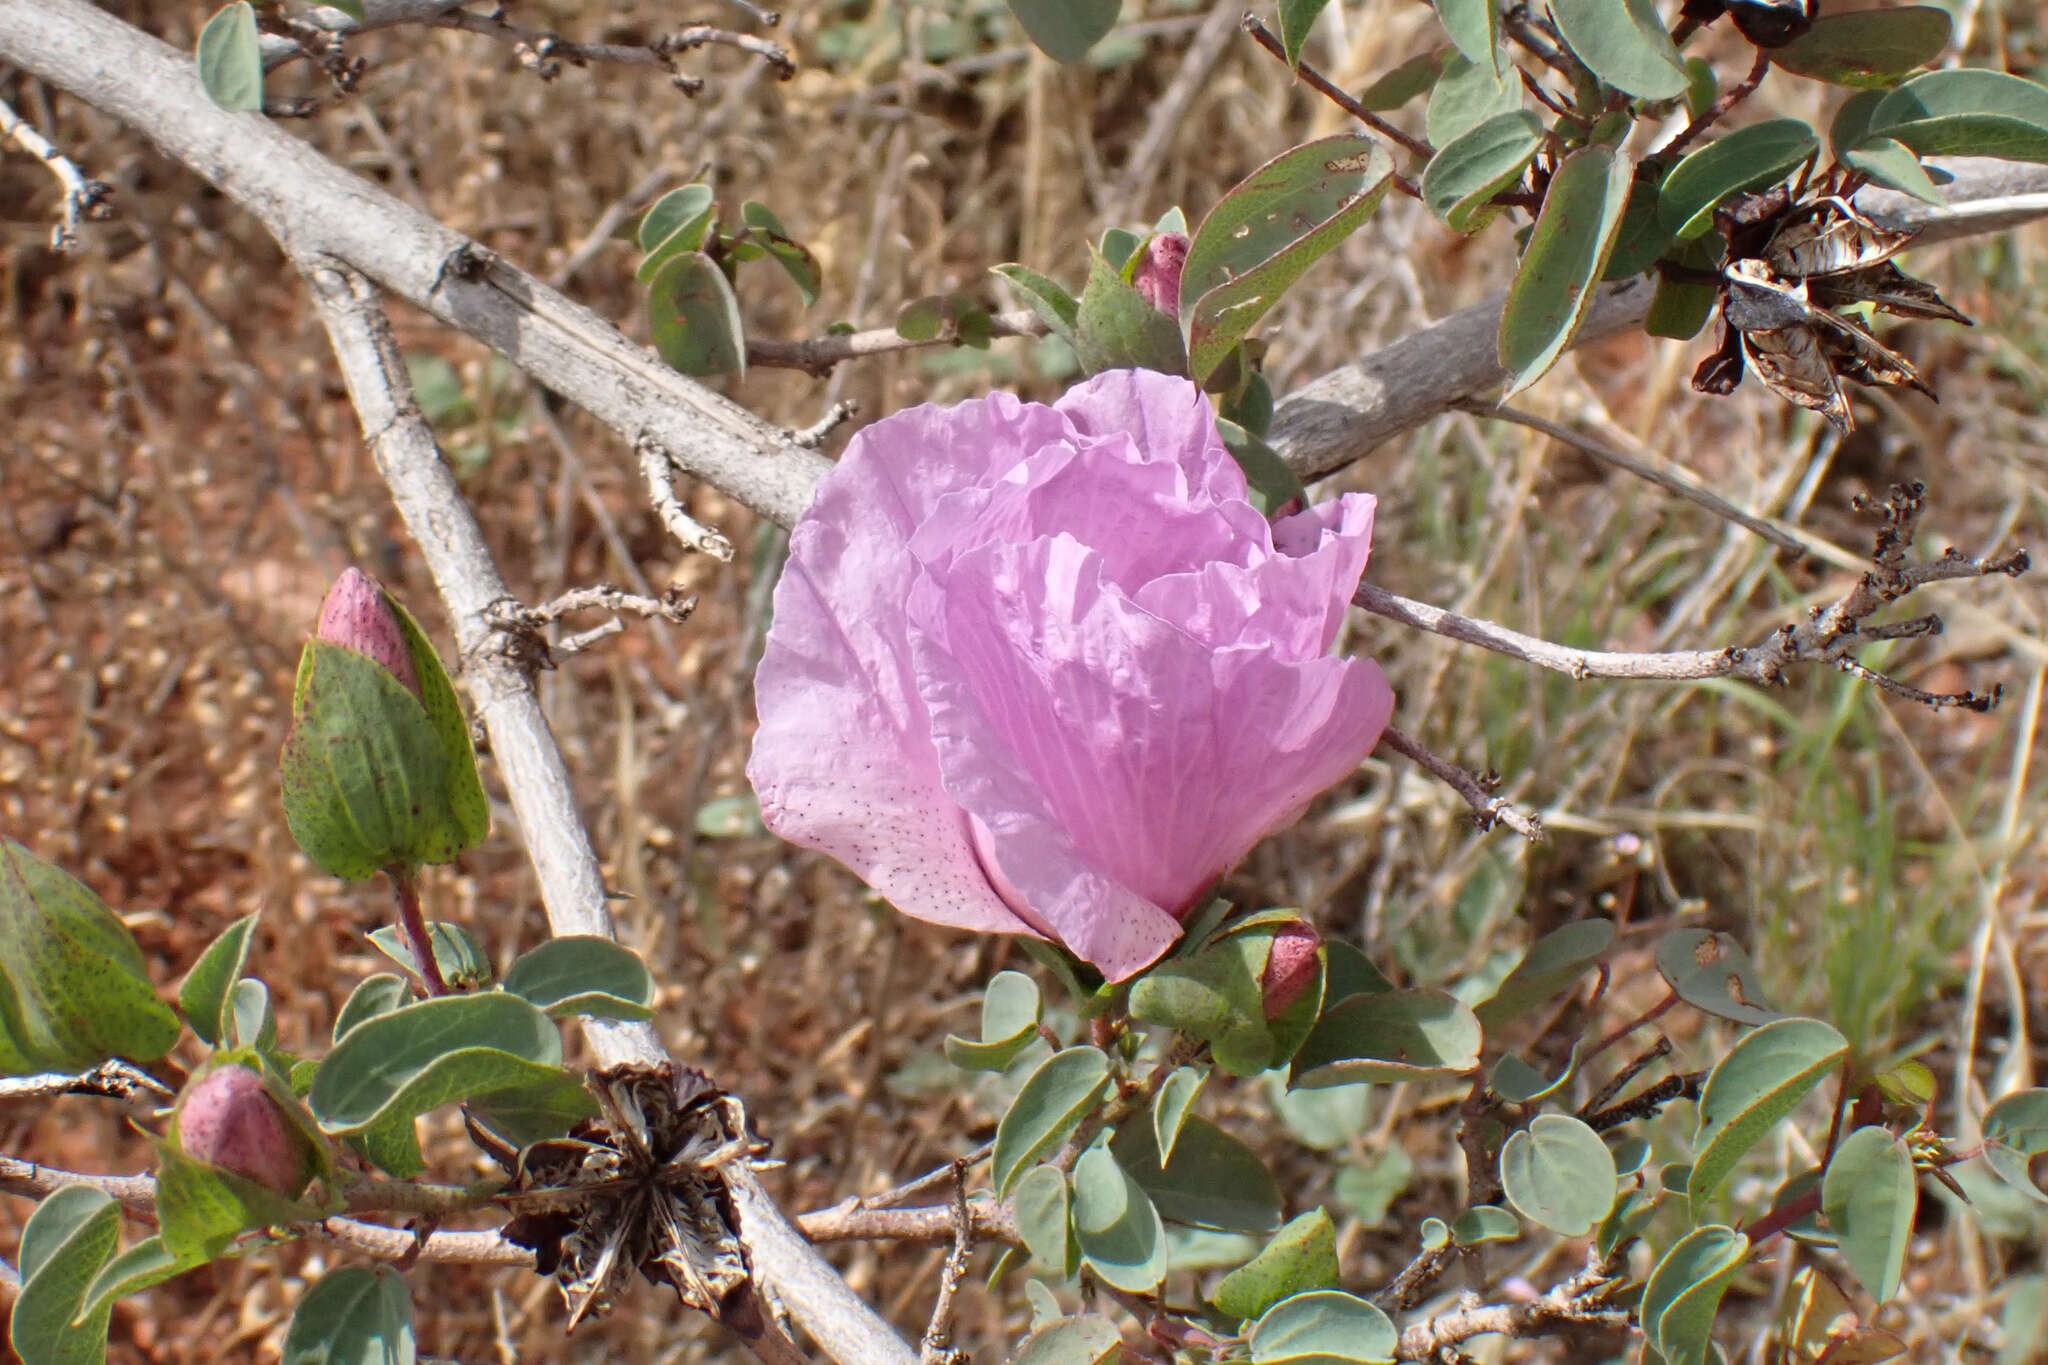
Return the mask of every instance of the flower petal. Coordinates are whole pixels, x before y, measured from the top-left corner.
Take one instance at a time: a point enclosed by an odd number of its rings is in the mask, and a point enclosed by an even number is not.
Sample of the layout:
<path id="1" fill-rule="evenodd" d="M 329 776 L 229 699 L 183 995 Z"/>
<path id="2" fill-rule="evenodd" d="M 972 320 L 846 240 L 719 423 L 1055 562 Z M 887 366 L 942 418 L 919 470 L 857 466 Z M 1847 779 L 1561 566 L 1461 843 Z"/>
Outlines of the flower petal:
<path id="1" fill-rule="evenodd" d="M 1247 485 L 1241 470 L 1222 444 L 1208 398 L 1188 380 L 1148 369 L 1107 370 L 1072 388 L 1053 405 L 1085 436 L 1127 433 L 1139 449 L 1151 453 L 1151 458 L 1173 458 L 1187 471 L 1190 486 L 1215 502 L 1246 500 Z"/>

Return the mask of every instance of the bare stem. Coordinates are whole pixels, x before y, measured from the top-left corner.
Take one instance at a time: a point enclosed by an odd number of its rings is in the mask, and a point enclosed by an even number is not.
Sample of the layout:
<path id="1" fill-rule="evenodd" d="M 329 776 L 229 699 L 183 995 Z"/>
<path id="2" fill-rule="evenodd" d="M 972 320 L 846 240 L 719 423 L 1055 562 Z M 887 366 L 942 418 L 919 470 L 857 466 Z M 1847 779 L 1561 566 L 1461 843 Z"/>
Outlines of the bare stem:
<path id="1" fill-rule="evenodd" d="M 415 968 L 429 997 L 451 994 L 450 988 L 441 973 L 417 893 L 417 871 L 403 866 L 395 865 L 385 870 L 392 881 L 398 905 L 398 927 L 408 946 Z"/>
<path id="2" fill-rule="evenodd" d="M 1481 829 L 1490 829 L 1495 823 L 1504 824 L 1533 843 L 1544 838 L 1540 817 L 1525 813 L 1493 792 L 1499 778 L 1495 774 L 1476 775 L 1430 751 L 1417 740 L 1390 724 L 1384 731 L 1380 741 L 1383 746 L 1411 760 L 1457 792 L 1471 808 Z"/>
<path id="3" fill-rule="evenodd" d="M 1411 136 L 1370 110 L 1304 61 L 1295 68 L 1295 74 L 1305 83 L 1376 133 L 1395 142 L 1416 157 L 1426 160 L 1434 155 L 1434 149 L 1426 142 Z M 1268 53 L 1285 62 L 1284 49 L 1278 39 L 1251 13 L 1247 12 L 1241 21 L 1242 28 Z M 1420 193 L 1412 183 L 1397 175 L 1392 178 L 1395 187 L 1411 198 L 1420 198 Z"/>
<path id="4" fill-rule="evenodd" d="M 63 192 L 63 209 L 59 222 L 51 229 L 50 244 L 52 251 L 66 252 L 76 248 L 79 228 L 86 219 L 101 220 L 111 216 L 111 206 L 106 202 L 113 189 L 108 184 L 85 176 L 76 165 L 4 101 L 0 99 L 0 135 L 12 140 L 32 157 L 42 162 L 58 182 Z"/>

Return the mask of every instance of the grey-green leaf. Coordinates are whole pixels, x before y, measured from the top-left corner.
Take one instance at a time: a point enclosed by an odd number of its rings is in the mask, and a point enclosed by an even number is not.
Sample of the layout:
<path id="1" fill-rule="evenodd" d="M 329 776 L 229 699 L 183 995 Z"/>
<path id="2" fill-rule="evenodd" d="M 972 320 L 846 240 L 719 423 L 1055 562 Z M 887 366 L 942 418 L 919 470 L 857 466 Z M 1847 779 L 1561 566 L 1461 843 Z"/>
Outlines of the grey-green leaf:
<path id="1" fill-rule="evenodd" d="M 1147 1193 L 1163 1218 L 1182 1224 L 1227 1232 L 1268 1233 L 1280 1223 L 1281 1201 L 1276 1183 L 1264 1163 L 1245 1145 L 1202 1118 L 1191 1115 L 1183 1121 L 1170 1160 L 1160 1163 L 1152 1124 L 1140 1115 L 1122 1125 L 1110 1145 L 1120 1164 Z"/>
<path id="2" fill-rule="evenodd" d="M 504 990 L 525 999 L 555 1019 L 578 1015 L 627 1020 L 650 1019 L 655 986 L 650 972 L 638 955 L 607 937 L 591 935 L 574 935 L 552 938 L 517 958 L 505 975 Z"/>
<path id="3" fill-rule="evenodd" d="M 354 1027 L 368 1019 L 403 1006 L 410 999 L 411 985 L 405 978 L 393 973 L 376 973 L 364 979 L 352 992 L 336 1016 L 330 1041 L 337 1042 Z"/>
<path id="4" fill-rule="evenodd" d="M 217 11 L 202 28 L 196 47 L 196 66 L 202 86 L 214 103 L 230 112 L 261 112 L 263 71 L 255 9 L 247 0 L 234 0 Z"/>
<path id="5" fill-rule="evenodd" d="M 1742 1234 L 1724 1226 L 1710 1225 L 1693 1229 L 1669 1249 L 1655 1267 L 1644 1287 L 1639 1314 L 1643 1331 L 1670 1365 L 1706 1365 L 1711 1347 L 1710 1330 L 1723 1293 L 1748 1254 L 1749 1243 Z"/>
<path id="6" fill-rule="evenodd" d="M 1277 14 L 1284 57 L 1290 68 L 1298 66 L 1302 49 L 1314 21 L 1328 4 L 1330 0 L 1279 0 Z"/>
<path id="7" fill-rule="evenodd" d="M 1805 33 L 1770 52 L 1770 62 L 1788 72 L 1846 87 L 1884 87 L 1940 56 L 1949 44 L 1952 26 L 1948 11 L 1929 5 L 1913 5 L 1887 10 L 1875 9 L 1819 16 Z"/>
<path id="8" fill-rule="evenodd" d="M 2039 162 L 2048 160 L 2048 85 L 2002 72 L 1968 67 L 1929 72 L 1909 80 L 1888 94 L 1873 112 L 1868 131 L 1895 138 L 1922 155 L 1960 154 Z"/>
<path id="9" fill-rule="evenodd" d="M 718 264 L 701 251 L 679 252 L 662 265 L 649 284 L 649 319 L 651 336 L 664 361 L 683 374 L 694 375 L 746 372 L 742 322 L 731 286 Z"/>
<path id="10" fill-rule="evenodd" d="M 1074 1274 L 1078 1254 L 1073 1238 L 1070 1211 L 1070 1190 L 1066 1174 L 1052 1164 L 1035 1165 L 1017 1183 L 1009 1201 L 1021 1239 L 1037 1260 L 1063 1279 Z"/>
<path id="11" fill-rule="evenodd" d="M 1010 1359 L 1010 1365 L 1105 1365 L 1121 1357 L 1121 1336 L 1115 1324 L 1100 1316 L 1088 1315 L 1056 1320 L 1034 1330 Z"/>
<path id="12" fill-rule="evenodd" d="M 1529 1009 L 1567 990 L 1594 967 L 1613 939 L 1614 927 L 1610 920 L 1595 918 L 1571 922 L 1538 939 L 1487 1000 L 1476 1006 L 1474 1012 L 1484 1028 L 1493 1029 L 1525 1014 Z"/>
<path id="13" fill-rule="evenodd" d="M 1521 1235 L 1521 1228 L 1514 1215 L 1507 1210 L 1494 1205 L 1477 1205 L 1461 1211 L 1452 1221 L 1449 1230 L 1452 1241 L 1459 1246 L 1473 1246 L 1492 1241 L 1513 1241 Z"/>
<path id="14" fill-rule="evenodd" d="M 1455 48 L 1468 62 L 1485 67 L 1496 79 L 1502 75 L 1498 46 L 1500 35 L 1499 8 L 1495 0 L 1431 0 L 1440 22 Z"/>
<path id="15" fill-rule="evenodd" d="M 1608 1214 L 1614 1202 L 1616 1177 L 1613 1156 L 1598 1134 L 1584 1122 L 1569 1115 L 1548 1113 L 1537 1116 L 1528 1127 L 1511 1134 L 1500 1152 L 1500 1174 L 1505 1197 L 1520 1215 L 1566 1237 L 1583 1237 Z"/>
<path id="16" fill-rule="evenodd" d="M 561 1044 L 556 1025 L 534 1005 L 510 993 L 491 992 L 429 999 L 370 1018 L 352 1028 L 320 1064 L 307 1100 L 323 1131 L 333 1134 L 357 1132 L 393 1115 L 416 1115 L 461 1099 L 533 1083 L 561 1067 Z"/>
<path id="17" fill-rule="evenodd" d="M 1474 62 L 1462 53 L 1453 53 L 1443 61 L 1442 71 L 1432 87 L 1425 111 L 1425 136 L 1432 145 L 1442 148 L 1471 128 L 1497 114 L 1522 108 L 1523 104 L 1522 88 L 1517 78 L 1500 74 L 1503 69 L 1513 69 L 1503 62 L 1496 66 Z"/>
<path id="18" fill-rule="evenodd" d="M 1699 928 L 1684 928 L 1669 931 L 1659 939 L 1655 953 L 1656 966 L 1672 989 L 1685 1002 L 1708 1013 L 1742 1024 L 1762 1024 L 1781 1016 L 1762 1002 L 1762 993 L 1752 962 L 1732 936 Z"/>
<path id="19" fill-rule="evenodd" d="M 1390 1082 L 1471 1070 L 1477 1066 L 1483 1030 L 1470 1008 L 1444 991 L 1403 990 L 1356 995 L 1326 1010 L 1294 1058 L 1290 1086 L 1311 1088 L 1373 1081 Z"/>
<path id="20" fill-rule="evenodd" d="M 389 1267 L 346 1267 L 327 1273 L 307 1292 L 294 1314 L 283 1345 L 281 1365 L 414 1365 L 416 1354 L 410 1297 L 403 1277 Z"/>
<path id="21" fill-rule="evenodd" d="M 1253 1365 L 1277 1365 L 1281 1362 L 1299 1362 L 1306 1365 L 1366 1365 L 1394 1360 L 1399 1343 L 1398 1332 L 1383 1312 L 1363 1299 L 1336 1290 L 1321 1290 L 1287 1297 L 1266 1311 L 1247 1336 Z"/>
<path id="22" fill-rule="evenodd" d="M 488 956 L 480 942 L 463 926 L 449 921 L 427 921 L 428 939 L 443 981 L 459 990 L 490 981 L 492 974 Z M 366 935 L 384 956 L 409 972 L 417 969 L 410 944 L 395 925 L 383 925 Z"/>
<path id="23" fill-rule="evenodd" d="M 1072 343 L 1079 305 L 1077 300 L 1055 281 L 1020 264 L 1007 263 L 992 267 L 991 272 L 1005 279 L 1023 296 L 1025 302 L 1053 333 Z"/>
<path id="24" fill-rule="evenodd" d="M 1741 127 L 1686 155 L 1666 176 L 1659 190 L 1659 213 L 1666 230 L 1681 240 L 1701 236 L 1711 228 L 1713 209 L 1731 197 L 1772 185 L 1818 150 L 1819 142 L 1812 128 L 1800 119 L 1780 117 Z"/>
<path id="25" fill-rule="evenodd" d="M 1928 204 L 1940 207 L 1946 203 L 1915 152 L 1895 138 L 1879 137 L 1869 139 L 1850 149 L 1842 157 L 1843 163 L 1851 169 L 1860 172 L 1876 183 L 1912 196 Z"/>
<path id="26" fill-rule="evenodd" d="M 23 1230 L 20 1257 L 21 1282 L 10 1319 L 10 1342 L 23 1365 L 99 1365 L 104 1360 L 110 1301 L 79 1319 L 88 1287 L 117 1250 L 120 1209 L 105 1193 L 83 1186 L 66 1186 L 51 1193 L 35 1208 Z"/>
<path id="27" fill-rule="evenodd" d="M 1593 145 L 1567 155 L 1553 176 L 1539 217 L 1507 296 L 1498 334 L 1498 357 L 1511 379 L 1505 397 L 1533 385 L 1565 350 L 1590 304 L 1593 285 L 1599 281 L 1618 236 L 1633 174 L 1633 162 L 1610 147 Z"/>
<path id="28" fill-rule="evenodd" d="M 1083 1153 L 1075 1165 L 1072 1181 L 1072 1220 L 1077 1245 L 1084 1262 L 1107 1283 L 1126 1292 L 1149 1293 L 1163 1281 L 1167 1267 L 1166 1241 L 1160 1215 L 1144 1191 L 1119 1163 L 1107 1147 L 1097 1145 Z"/>
<path id="29" fill-rule="evenodd" d="M 1739 1159 L 1820 1084 L 1848 1052 L 1847 1040 L 1831 1026 L 1819 1020 L 1793 1017 L 1775 1020 L 1743 1036 L 1714 1067 L 1700 1093 L 1694 1160 L 1686 1190 L 1696 1209 L 1702 1208 L 1732 1171 Z"/>
<path id="30" fill-rule="evenodd" d="M 1110 260 L 1099 252 L 1092 252 L 1089 278 L 1080 298 L 1075 323 L 1074 348 L 1084 370 L 1091 374 L 1117 368 L 1142 368 L 1175 374 L 1186 373 L 1186 357 L 1179 326 L 1143 298 Z"/>
<path id="31" fill-rule="evenodd" d="M 1885 1128 L 1876 1125 L 1859 1128 L 1843 1139 L 1827 1167 L 1822 1186 L 1822 1208 L 1840 1251 L 1860 1283 L 1875 1300 L 1883 1302 L 1898 1292 L 1917 1207 L 1917 1185 L 1911 1152 Z"/>
<path id="32" fill-rule="evenodd" d="M 180 985 L 178 996 L 179 1008 L 195 1035 L 210 1046 L 217 1045 L 221 1039 L 224 1020 L 223 1012 L 230 986 L 239 978 L 246 958 L 249 940 L 258 917 L 255 912 L 232 923 L 208 946 Z"/>
<path id="33" fill-rule="evenodd" d="M 1170 1162 L 1173 1150 L 1184 1122 L 1207 1077 L 1207 1072 L 1183 1065 L 1173 1070 L 1162 1083 L 1155 1097 L 1151 1111 L 1156 1147 L 1162 1161 Z"/>
<path id="34" fill-rule="evenodd" d="M 1074 1131 L 1108 1085 L 1109 1059 L 1100 1049 L 1082 1045 L 1052 1055 L 1032 1073 L 998 1126 L 992 1157 L 991 1178 L 999 1198 L 1006 1197 L 1018 1176 L 1032 1164 L 1049 1154 Z"/>
<path id="35" fill-rule="evenodd" d="M 1633 96 L 1651 100 L 1671 100 L 1687 93 L 1688 78 L 1683 61 L 1650 0 L 1548 0 L 1566 46 L 1604 83 Z"/>
<path id="36" fill-rule="evenodd" d="M 2048 1195 L 2032 1175 L 2034 1160 L 2048 1151 L 2048 1089 L 2032 1088 L 2004 1096 L 1987 1110 L 1981 1123 L 1985 1161 L 2002 1181 L 2040 1203 L 2048 1203 Z"/>
<path id="37" fill-rule="evenodd" d="M 1075 63 L 1083 59 L 1093 45 L 1108 33 L 1119 13 L 1119 0 L 1008 0 L 1009 7 L 1034 45 L 1058 62 Z"/>
<path id="38" fill-rule="evenodd" d="M 1543 144 L 1544 131 L 1540 120 L 1525 110 L 1514 110 L 1489 117 L 1437 152 L 1425 170 L 1422 183 L 1423 200 L 1433 215 L 1458 232 L 1475 230 L 1491 217 L 1491 197 L 1516 184 Z"/>

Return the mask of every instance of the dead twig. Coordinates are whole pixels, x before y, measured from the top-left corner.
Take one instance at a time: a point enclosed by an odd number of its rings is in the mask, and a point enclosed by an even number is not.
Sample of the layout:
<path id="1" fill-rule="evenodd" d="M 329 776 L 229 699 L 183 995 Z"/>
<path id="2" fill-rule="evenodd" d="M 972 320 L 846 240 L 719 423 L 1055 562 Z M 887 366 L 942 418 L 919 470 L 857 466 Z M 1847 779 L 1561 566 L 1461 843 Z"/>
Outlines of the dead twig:
<path id="1" fill-rule="evenodd" d="M 63 207 L 59 222 L 51 229 L 50 246 L 52 251 L 67 252 L 77 247 L 79 230 L 85 220 L 104 220 L 112 216 L 112 207 L 107 201 L 113 190 L 107 183 L 86 177 L 74 162 L 62 153 L 7 103 L 0 99 L 0 135 L 12 140 L 32 157 L 42 162 L 58 182 L 63 192 Z"/>
<path id="2" fill-rule="evenodd" d="M 964 1354 L 951 1346 L 957 1290 L 968 1269 L 975 1237 L 967 1200 L 965 1174 L 968 1164 L 963 1160 L 952 1164 L 954 1198 L 949 1208 L 953 1218 L 953 1245 L 944 1263 L 933 1312 L 920 1346 L 920 1365 L 956 1365 L 964 1360 Z"/>
<path id="3" fill-rule="evenodd" d="M 1376 133 L 1396 143 L 1413 155 L 1425 161 L 1434 154 L 1434 149 L 1425 141 L 1412 137 L 1364 106 L 1304 61 L 1294 69 L 1294 75 Z M 1285 62 L 1285 52 L 1278 38 L 1252 13 L 1246 12 L 1240 20 L 1240 26 L 1262 49 Z M 1420 199 L 1420 193 L 1413 183 L 1396 174 L 1392 179 L 1394 186 L 1409 197 Z"/>
<path id="4" fill-rule="evenodd" d="M 1532 842 L 1543 839 L 1541 818 L 1524 812 L 1494 793 L 1500 778 L 1493 773 L 1477 775 L 1435 754 L 1414 738 L 1390 724 L 1382 733 L 1380 744 L 1408 759 L 1452 788 L 1472 808 L 1475 820 L 1483 831 L 1501 823 Z"/>
<path id="5" fill-rule="evenodd" d="M 891 327 L 790 341 L 750 337 L 746 344 L 748 365 L 800 370 L 815 377 L 825 377 L 841 362 L 867 356 L 957 343 L 957 327 L 949 322 L 939 335 L 927 340 L 908 340 Z M 991 337 L 1043 336 L 1049 328 L 1029 309 L 990 314 Z"/>
<path id="6" fill-rule="evenodd" d="M 665 527 L 684 547 L 705 553 L 722 562 L 731 562 L 734 552 L 730 541 L 721 533 L 698 522 L 685 511 L 676 495 L 673 484 L 674 464 L 665 449 L 652 440 L 644 439 L 635 445 L 642 473 L 647 486 L 652 508 Z"/>

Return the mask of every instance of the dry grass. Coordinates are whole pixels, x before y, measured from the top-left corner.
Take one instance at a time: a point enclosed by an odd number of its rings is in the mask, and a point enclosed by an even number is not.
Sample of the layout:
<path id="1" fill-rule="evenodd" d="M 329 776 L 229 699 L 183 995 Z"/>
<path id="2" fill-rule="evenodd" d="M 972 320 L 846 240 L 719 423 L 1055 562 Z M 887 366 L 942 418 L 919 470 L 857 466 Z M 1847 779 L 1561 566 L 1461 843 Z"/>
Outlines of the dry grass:
<path id="1" fill-rule="evenodd" d="M 0 162 L 0 797 L 0 828 L 85 878 L 128 918 L 167 986 L 232 917 L 264 910 L 254 961 L 277 998 L 283 1042 L 316 1049 L 372 956 L 360 935 L 385 912 L 378 893 L 314 876 L 278 820 L 274 764 L 298 642 L 335 571 L 362 562 L 438 627 L 431 593 L 376 479 L 305 296 L 261 231 L 198 182 L 92 112 L 0 76 L 3 92 L 117 192 L 122 217 L 71 259 L 42 250 L 55 197 L 38 167 Z M 1638 930 L 1598 1027 L 1655 1000 L 1646 946 L 1680 914 L 1733 930 L 1756 948 L 1777 1004 L 1834 1018 L 1871 1056 L 1920 1053 L 1942 1078 L 1942 1123 L 2032 1076 L 2048 1020 L 2048 778 L 2039 759 L 2048 591 L 2038 576 L 1939 589 L 1949 633 L 1893 651 L 1887 669 L 1935 690 L 2005 683 L 2007 704 L 1989 716 L 1926 713 L 1843 676 L 1801 676 L 1786 690 L 1575 683 L 1362 620 L 1353 644 L 1383 660 L 1402 700 L 1397 722 L 1459 761 L 1498 769 L 1554 831 L 1538 849 L 1474 830 L 1448 791 L 1378 762 L 1251 858 L 1228 888 L 1250 902 L 1305 905 L 1404 979 L 1434 984 L 1503 968 L 1530 934 L 1585 913 L 1617 914 Z M 562 268 L 604 212 L 710 169 L 726 197 L 765 199 L 825 263 L 828 293 L 808 316 L 766 268 L 742 280 L 744 314 L 765 335 L 802 336 L 837 318 L 882 326 L 904 299 L 952 288 L 988 293 L 985 266 L 1012 258 L 1075 280 L 1084 236 L 1182 202 L 1194 215 L 1251 166 L 1339 121 L 1240 39 L 1229 43 L 1155 165 L 1126 165 L 1201 13 L 1155 2 L 1112 68 L 1063 71 L 1032 55 L 991 0 L 917 10 L 800 0 L 784 25 L 805 70 L 779 85 L 728 51 L 691 59 L 712 85 L 690 102 L 645 70 L 579 70 L 544 86 L 479 37 L 378 34 L 362 95 L 301 130 L 332 156 L 542 275 Z M 988 1136 L 1000 1098 L 942 1073 L 940 1037 L 972 1026 L 978 985 L 1017 954 L 909 922 L 869 903 L 837 867 L 764 838 L 699 832 L 705 803 L 743 792 L 751 670 L 777 537 L 706 489 L 690 505 L 743 548 L 734 567 L 679 555 L 642 505 L 628 451 L 458 338 L 401 315 L 406 347 L 451 364 L 470 406 L 442 423 L 508 579 L 532 600 L 590 581 L 683 581 L 702 601 L 685 627 L 638 627 L 545 679 L 546 699 L 619 903 L 620 931 L 663 981 L 662 1036 L 744 1096 L 775 1143 L 789 1206 L 811 1208 L 920 1173 Z M 1867 538 L 1849 497 L 1917 477 L 1931 489 L 1925 551 L 2048 541 L 2048 233 L 2038 230 L 1920 260 L 1980 326 L 1904 334 L 1945 401 L 1884 400 L 1841 448 L 1749 387 L 1728 402 L 1697 399 L 1684 382 L 1701 347 L 1629 337 L 1572 356 L 1527 403 L 1685 465 L 1738 504 L 1796 520 L 1860 558 Z M 1752 539 L 1521 431 L 1454 415 L 1366 458 L 1337 482 L 1379 494 L 1376 582 L 1549 637 L 1643 648 L 1747 642 L 1843 585 L 1842 568 L 1783 564 Z M 1466 242 L 1396 201 L 1301 286 L 1268 328 L 1277 390 L 1479 297 L 1505 278 L 1506 228 Z M 1463 1176 L 1442 1091 L 1383 1088 L 1329 1154 L 1275 1134 L 1260 1087 L 1214 1085 L 1227 1124 L 1265 1139 L 1295 1208 L 1358 1192 L 1405 1157 L 1414 1170 L 1383 1217 L 1342 1219 L 1346 1276 L 1377 1285 L 1408 1257 L 1417 1220 L 1456 1207 Z M 551 1290 L 529 1276 L 434 1266 L 414 1273 L 423 1351 L 467 1360 L 666 1361 L 730 1358 L 718 1335 L 645 1290 L 611 1320 L 564 1340 Z M 300 1248 L 218 1265 L 121 1307 L 113 1323 L 116 1360 L 273 1360 L 290 1305 L 331 1252 Z M 1931 1358 L 1983 1359 L 2008 1276 L 2039 1264 L 2040 1216 L 1982 1193 L 1983 1221 L 1929 1207 L 1894 1325 Z M 893 355 L 818 381 L 758 372 L 732 392 L 774 420 L 802 426 L 841 396 L 872 414 L 1003 385 L 1050 395 L 1027 342 L 987 353 Z M 465 922 L 506 961 L 544 932 L 517 840 L 501 806 L 491 843 L 429 886 L 435 912 Z M 101 1105 L 75 1101 L 5 1114 L 0 1148 L 75 1169 L 136 1170 L 147 1152 Z M 1318 32 L 1310 58 L 1353 85 L 1432 39 L 1422 6 L 1365 0 Z M 865 1246 L 843 1253 L 850 1281 L 913 1332 L 929 1307 L 938 1252 Z M 641 332 L 624 237 L 582 255 L 566 287 Z M 1014 1279 L 1000 1296 L 968 1293 L 962 1336 L 987 1361 L 1023 1328 Z M 1573 1261 L 1540 1239 L 1489 1255 L 1485 1271 L 1548 1283 Z M 183 45 L 207 7 L 114 5 Z M 676 19 L 670 5 L 618 0 L 601 23 L 621 38 Z M 1672 1015 L 1682 1066 L 1705 1066 L 1724 1033 Z M 597 38 L 583 6 L 527 0 L 519 16 Z M 1765 1322 L 1772 1285 L 1760 1277 L 1735 1321 Z M 429 1145 L 452 1172 L 466 1149 L 445 1123 Z M 1811 115 L 1811 89 L 1766 90 Z M 26 1205 L 0 1205 L 10 1244 Z"/>

